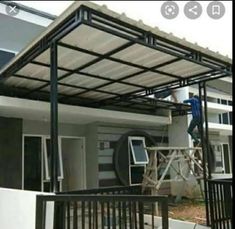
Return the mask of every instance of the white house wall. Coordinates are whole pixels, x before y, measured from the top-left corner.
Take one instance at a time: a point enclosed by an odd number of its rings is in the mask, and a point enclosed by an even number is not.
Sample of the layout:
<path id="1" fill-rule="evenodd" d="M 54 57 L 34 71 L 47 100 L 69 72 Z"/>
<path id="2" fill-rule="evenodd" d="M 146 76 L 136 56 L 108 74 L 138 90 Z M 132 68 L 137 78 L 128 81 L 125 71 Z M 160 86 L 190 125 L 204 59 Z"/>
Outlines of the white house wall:
<path id="1" fill-rule="evenodd" d="M 116 123 L 123 124 L 131 124 L 133 125 L 137 123 L 143 126 L 160 126 L 166 124 L 170 124 L 171 120 L 169 116 L 149 115 L 126 112 L 124 112 L 107 110 L 67 105 L 59 104 L 58 109 L 59 114 L 58 118 L 60 123 L 81 124 L 87 124 L 92 123 L 97 121 L 102 122 Z M 24 119 L 33 120 L 37 120 L 50 121 L 50 104 L 47 102 L 37 101 L 15 98 L 8 97 L 4 96 L 0 96 L 0 116 L 20 118 Z"/>
<path id="2" fill-rule="evenodd" d="M 30 229 L 35 228 L 36 210 L 36 196 L 39 195 L 53 195 L 53 194 L 38 192 L 26 191 L 0 188 L 0 223 L 2 229 Z M 54 203 L 47 204 L 46 228 L 53 228 L 53 207 Z"/>
<path id="3" fill-rule="evenodd" d="M 86 161 L 83 162 L 86 164 L 86 178 L 87 188 L 97 188 L 98 186 L 98 165 L 97 142 L 97 136 L 96 125 L 94 122 L 93 124 L 81 125 L 71 124 L 59 123 L 59 128 L 58 128 L 60 137 L 61 136 L 81 137 L 85 137 L 85 147 Z M 50 135 L 50 123 L 46 122 L 38 121 L 24 120 L 23 123 L 23 134 L 42 135 Z"/>
<path id="4" fill-rule="evenodd" d="M 223 92 L 216 90 L 211 90 L 209 87 L 207 90 L 207 96 L 215 98 L 218 98 L 226 100 L 232 100 L 232 96 L 231 94 L 227 94 Z M 193 86 L 189 87 L 187 88 L 189 88 L 189 92 L 194 94 L 198 94 L 199 93 L 198 88 L 197 86 L 191 87 Z"/>
<path id="5" fill-rule="evenodd" d="M 86 130 L 86 165 L 87 171 L 86 169 L 87 179 L 87 187 L 88 189 L 93 188 L 97 188 L 99 187 L 98 180 L 98 159 L 97 140 L 97 125 L 95 123 L 87 125 Z"/>
<path id="6" fill-rule="evenodd" d="M 97 130 L 97 137 L 98 135 L 97 143 L 99 170 L 98 176 L 99 180 L 99 187 L 106 186 L 121 185 L 121 184 L 116 175 L 113 162 L 113 157 L 115 148 L 118 141 L 122 135 L 130 131 L 143 131 L 147 133 L 155 139 L 157 145 L 166 146 L 168 145 L 168 126 L 166 126 L 155 128 L 146 127 L 140 126 L 139 127 L 137 122 L 135 126 L 129 125 L 116 125 L 102 124 L 98 125 Z M 169 184 L 164 184 L 166 185 L 162 186 L 161 192 L 168 193 L 170 192 L 170 188 Z M 103 143 L 104 147 L 100 147 Z"/>
<path id="7" fill-rule="evenodd" d="M 23 134 L 40 135 L 50 135 L 50 124 L 49 122 L 37 121 L 27 120 L 23 120 Z M 66 136 L 84 136 L 85 134 L 85 126 L 83 125 L 69 124 L 59 123 L 58 132 L 59 130 L 59 135 Z"/>

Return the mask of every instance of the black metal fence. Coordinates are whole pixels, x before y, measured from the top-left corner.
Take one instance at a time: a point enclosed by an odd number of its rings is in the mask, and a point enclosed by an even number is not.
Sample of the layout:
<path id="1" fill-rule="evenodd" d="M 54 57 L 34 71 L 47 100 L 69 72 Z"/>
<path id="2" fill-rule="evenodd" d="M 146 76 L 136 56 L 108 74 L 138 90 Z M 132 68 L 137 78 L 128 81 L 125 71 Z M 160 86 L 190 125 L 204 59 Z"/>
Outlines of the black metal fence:
<path id="1" fill-rule="evenodd" d="M 210 206 L 211 222 L 211 228 L 214 229 L 232 229 L 233 222 L 232 217 L 232 210 L 233 194 L 232 179 L 224 179 L 222 180 L 210 180 L 208 181 L 209 191 L 209 202 Z"/>
<path id="2" fill-rule="evenodd" d="M 96 229 L 100 228 L 104 229 L 108 228 L 117 229 L 125 229 L 129 228 L 134 229 L 155 228 L 161 225 L 163 229 L 168 229 L 168 201 L 166 196 L 153 196 L 137 195 L 134 193 L 139 191 L 139 187 L 134 187 L 125 187 L 76 191 L 71 194 L 41 195 L 37 195 L 36 220 L 36 229 L 43 229 L 47 228 L 60 229 Z M 162 217 L 156 217 L 156 203 L 158 206 L 158 214 Z"/>
<path id="3" fill-rule="evenodd" d="M 133 195 L 133 194 L 137 195 L 141 195 L 141 191 L 142 187 L 141 185 L 133 185 L 131 186 L 117 186 L 94 189 L 77 190 L 65 192 L 61 192 L 57 193 L 58 195 L 65 194 L 102 194 L 100 195 L 109 194 L 119 194 L 117 195 L 124 194 L 128 194 Z"/>

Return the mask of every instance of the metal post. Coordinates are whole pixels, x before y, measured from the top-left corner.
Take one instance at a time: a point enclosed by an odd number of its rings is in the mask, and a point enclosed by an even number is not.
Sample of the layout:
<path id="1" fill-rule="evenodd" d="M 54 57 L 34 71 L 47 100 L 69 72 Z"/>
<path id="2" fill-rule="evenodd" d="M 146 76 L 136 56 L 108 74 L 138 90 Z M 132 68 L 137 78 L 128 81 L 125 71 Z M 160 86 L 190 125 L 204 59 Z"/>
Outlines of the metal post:
<path id="1" fill-rule="evenodd" d="M 50 50 L 50 64 L 51 62 L 50 71 L 50 92 L 51 116 L 50 139 L 51 137 L 50 145 L 51 159 L 50 164 L 51 168 L 50 173 L 51 171 L 50 182 L 50 191 L 53 192 L 58 192 L 58 184 L 57 180 L 58 174 L 58 84 L 58 78 L 57 80 L 58 75 L 57 66 L 58 68 L 57 57 L 57 45 L 54 41 L 51 45 Z"/>
<path id="2" fill-rule="evenodd" d="M 168 211 L 168 200 L 166 197 L 164 200 L 163 198 L 161 205 L 162 203 L 162 229 L 168 229 L 169 227 Z"/>
<path id="3" fill-rule="evenodd" d="M 210 224 L 210 218 L 208 200 L 208 193 L 207 180 L 207 176 L 206 169 L 207 171 L 206 162 L 206 154 L 205 156 L 206 148 L 204 138 L 203 118 L 203 114 L 202 97 L 202 86 L 200 82 L 199 85 L 199 96 L 201 103 L 201 110 L 200 108 L 201 116 L 201 136 L 202 152 L 203 152 L 202 156 L 203 168 L 203 176 L 204 184 L 205 200 L 206 214 L 207 226 L 211 225 Z"/>
<path id="4" fill-rule="evenodd" d="M 36 219 L 35 225 L 35 229 L 41 229 L 45 228 L 45 219 L 44 215 L 45 211 L 44 207 L 44 203 L 41 195 L 37 195 L 36 198 L 36 216 L 35 221 Z"/>
<path id="5" fill-rule="evenodd" d="M 203 82 L 203 86 L 204 102 L 204 111 L 205 127 L 205 140 L 207 153 L 207 157 L 208 173 L 208 179 L 211 179 L 211 175 L 210 158 L 210 153 L 209 138 L 208 123 L 207 106 L 207 95 L 206 86 L 206 82 Z"/>
<path id="6" fill-rule="evenodd" d="M 207 155 L 206 153 L 207 158 L 208 176 L 206 183 L 208 188 L 208 196 L 207 194 L 209 204 L 210 206 L 209 210 L 211 211 L 209 214 L 210 217 L 211 214 L 215 214 L 213 212 L 212 192 L 211 187 L 208 183 L 208 179 L 211 180 L 211 166 L 210 162 L 211 157 L 210 153 L 209 136 L 208 123 L 207 106 L 207 97 L 206 82 L 203 82 L 203 88 L 204 100 L 204 104 L 205 122 L 205 137 L 206 149 Z M 208 225 L 208 227 L 211 223 L 211 219 L 212 218 L 208 217 L 207 221 Z"/>

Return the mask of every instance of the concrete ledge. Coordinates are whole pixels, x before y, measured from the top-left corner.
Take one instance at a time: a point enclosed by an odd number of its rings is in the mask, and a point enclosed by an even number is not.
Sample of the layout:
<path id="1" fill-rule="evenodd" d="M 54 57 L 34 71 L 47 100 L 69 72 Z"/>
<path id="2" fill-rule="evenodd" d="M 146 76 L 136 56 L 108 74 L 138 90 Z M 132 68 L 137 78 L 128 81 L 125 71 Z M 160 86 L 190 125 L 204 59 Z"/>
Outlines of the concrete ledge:
<path id="1" fill-rule="evenodd" d="M 203 225 L 196 224 L 192 222 L 177 220 L 169 218 L 169 229 L 207 229 L 211 228 Z M 145 215 L 144 220 L 145 224 L 145 228 L 147 229 L 149 224 L 149 226 L 152 225 L 152 219 L 151 215 Z M 155 216 L 154 221 L 155 219 L 154 228 L 161 229 L 162 229 L 161 217 L 156 217 Z"/>

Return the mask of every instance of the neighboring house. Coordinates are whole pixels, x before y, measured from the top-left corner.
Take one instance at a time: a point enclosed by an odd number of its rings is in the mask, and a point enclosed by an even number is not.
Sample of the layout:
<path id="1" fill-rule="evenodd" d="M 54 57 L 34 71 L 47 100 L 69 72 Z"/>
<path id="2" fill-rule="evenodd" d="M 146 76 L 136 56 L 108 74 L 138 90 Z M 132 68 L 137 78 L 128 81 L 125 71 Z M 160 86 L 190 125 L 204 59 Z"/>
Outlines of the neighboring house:
<path id="1" fill-rule="evenodd" d="M 7 14 L 6 8 L 7 6 L 7 2 L 1 1 L 0 4 L 0 26 L 1 30 L 0 43 L 0 56 L 1 54 L 0 63 L 0 68 L 19 52 L 34 39 L 42 32 L 43 32 L 48 25 L 56 18 L 56 16 L 48 14 L 26 6 L 19 4 L 20 10 L 18 14 L 14 17 Z"/>
<path id="2" fill-rule="evenodd" d="M 149 114 L 136 110 L 135 113 L 128 111 L 117 111 L 73 106 L 60 104 L 59 109 L 59 166 L 60 190 L 65 191 L 98 187 L 139 183 L 143 170 L 143 166 L 131 166 L 125 157 L 129 152 L 127 145 L 128 136 L 143 136 L 147 145 L 176 146 L 191 146 L 192 144 L 187 132 L 190 116 L 182 116 L 172 117 L 170 110 L 158 109 L 155 113 Z M 0 92 L 0 187 L 14 188 L 39 191 L 49 191 L 50 167 L 50 155 L 49 144 L 50 126 L 49 103 L 40 101 L 11 97 L 11 94 L 2 96 Z M 20 13 L 14 18 L 7 15 L 4 10 L 5 5 L 0 2 L 0 25 L 1 29 L 0 40 L 0 63 L 3 67 L 15 54 L 21 50 L 43 31 L 52 21 L 55 17 L 32 9 L 22 8 Z M 231 104 L 232 98 L 230 93 L 224 93 L 215 83 L 208 91 L 208 95 L 210 139 L 215 146 L 217 158 L 217 173 L 231 173 L 232 136 L 231 116 Z M 177 90 L 179 101 L 187 98 L 193 93 L 197 93 L 197 88 L 191 87 Z M 170 194 L 172 189 L 166 184 L 161 191 Z M 222 79 L 217 81 L 232 86 L 230 80 Z M 126 166 L 126 172 L 118 166 L 123 162 Z M 123 144 L 126 148 L 118 151 L 119 144 Z M 120 139 L 127 134 L 125 143 Z M 117 153 L 123 153 L 120 157 Z M 135 161 L 130 163 L 134 165 Z"/>
<path id="3" fill-rule="evenodd" d="M 232 174 L 232 157 L 233 159 L 232 150 L 232 114 L 233 110 L 232 103 L 233 98 L 232 97 L 232 77 L 227 77 L 208 83 L 207 95 L 208 107 L 208 115 L 209 137 L 216 155 L 216 173 L 228 174 Z M 189 89 L 189 97 L 191 93 L 195 93 L 195 88 L 191 87 Z"/>

